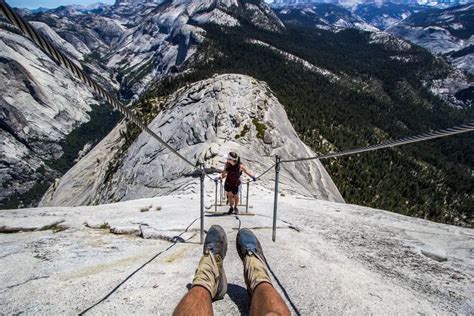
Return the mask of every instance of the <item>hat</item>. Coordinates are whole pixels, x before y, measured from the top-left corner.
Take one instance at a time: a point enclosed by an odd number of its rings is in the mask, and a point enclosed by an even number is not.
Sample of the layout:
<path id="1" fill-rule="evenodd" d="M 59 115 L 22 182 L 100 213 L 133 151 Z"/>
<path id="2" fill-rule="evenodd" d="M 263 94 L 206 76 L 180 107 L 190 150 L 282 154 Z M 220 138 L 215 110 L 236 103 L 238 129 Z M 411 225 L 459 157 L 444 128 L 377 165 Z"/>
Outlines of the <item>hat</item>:
<path id="1" fill-rule="evenodd" d="M 229 152 L 228 154 L 223 157 L 227 160 L 232 160 L 237 161 L 238 159 L 238 155 L 234 152 Z"/>

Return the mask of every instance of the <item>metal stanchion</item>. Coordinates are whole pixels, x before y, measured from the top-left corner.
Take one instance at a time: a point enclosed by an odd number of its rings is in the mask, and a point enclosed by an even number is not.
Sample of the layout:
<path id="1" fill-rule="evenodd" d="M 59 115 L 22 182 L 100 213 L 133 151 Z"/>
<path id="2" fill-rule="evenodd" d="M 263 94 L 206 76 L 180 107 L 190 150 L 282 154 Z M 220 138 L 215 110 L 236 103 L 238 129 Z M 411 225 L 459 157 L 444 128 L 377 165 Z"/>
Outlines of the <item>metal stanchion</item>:
<path id="1" fill-rule="evenodd" d="M 278 195 L 279 174 L 280 170 L 280 162 L 281 158 L 277 154 L 276 158 L 275 171 L 275 184 L 274 205 L 273 220 L 272 237 L 272 241 L 275 242 L 276 238 L 276 231 L 277 215 Z"/>
<path id="2" fill-rule="evenodd" d="M 200 243 L 203 244 L 204 240 L 204 186 L 205 174 L 204 163 L 202 163 L 201 166 L 200 186 L 201 191 L 200 194 L 200 221 Z"/>
<path id="3" fill-rule="evenodd" d="M 239 186 L 239 195 L 240 193 L 239 201 L 242 206 L 242 183 L 240 183 Z"/>
<path id="4" fill-rule="evenodd" d="M 250 184 L 249 180 L 247 183 L 246 198 L 246 213 L 248 213 L 249 203 L 249 182 Z"/>
<path id="5" fill-rule="evenodd" d="M 219 180 L 220 184 L 220 205 L 223 205 L 223 190 L 222 179 Z"/>
<path id="6" fill-rule="evenodd" d="M 218 183 L 216 179 L 215 181 L 215 212 L 217 212 L 218 198 Z"/>

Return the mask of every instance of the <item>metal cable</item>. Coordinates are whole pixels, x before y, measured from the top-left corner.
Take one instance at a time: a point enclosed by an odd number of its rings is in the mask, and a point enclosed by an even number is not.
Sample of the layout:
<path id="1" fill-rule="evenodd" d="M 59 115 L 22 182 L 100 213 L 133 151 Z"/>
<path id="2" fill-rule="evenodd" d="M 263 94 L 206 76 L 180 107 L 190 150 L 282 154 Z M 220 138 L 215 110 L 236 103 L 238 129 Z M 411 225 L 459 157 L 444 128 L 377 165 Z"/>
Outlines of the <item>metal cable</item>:
<path id="1" fill-rule="evenodd" d="M 103 98 L 117 110 L 127 118 L 142 129 L 185 162 L 194 168 L 199 169 L 196 165 L 191 162 L 169 145 L 146 125 L 118 100 L 99 85 L 80 68 L 33 28 L 30 23 L 25 20 L 10 7 L 4 0 L 0 0 L 0 11 L 7 20 L 18 28 L 48 55 L 60 65 L 68 70 Z"/>
<path id="2" fill-rule="evenodd" d="M 257 180 L 261 178 L 261 177 L 267 173 L 273 168 L 275 167 L 275 164 L 274 164 L 258 176 L 254 178 Z M 241 184 L 245 184 L 253 182 L 255 181 L 251 180 L 253 181 L 248 180 L 250 181 L 244 182 Z"/>
<path id="3" fill-rule="evenodd" d="M 272 274 L 273 278 L 276 282 L 280 288 L 283 294 L 284 295 L 297 316 L 299 316 L 302 314 L 301 313 L 298 308 L 289 295 L 288 292 L 279 279 L 272 269 L 268 262 L 266 258 L 264 256 L 264 260 L 267 267 L 270 273 Z"/>
<path id="4" fill-rule="evenodd" d="M 358 148 L 317 156 L 304 158 L 281 160 L 282 163 L 286 163 L 310 160 L 331 158 L 343 156 L 386 148 L 398 146 L 406 144 L 418 142 L 452 135 L 474 131 L 474 120 L 466 124 L 444 129 L 426 133 L 415 136 L 406 137 L 398 140 L 391 140 L 383 142 L 379 144 Z"/>
<path id="5" fill-rule="evenodd" d="M 189 165 L 196 169 L 200 169 L 191 162 L 174 149 L 136 117 L 133 113 L 122 104 L 113 96 L 100 86 L 67 57 L 57 49 L 46 39 L 34 29 L 31 25 L 15 12 L 11 8 L 4 0 L 0 0 L 0 11 L 8 21 L 17 27 L 54 60 L 73 74 L 81 79 L 85 84 L 91 88 L 108 102 L 128 119 L 138 126 Z M 280 161 L 285 163 L 309 160 L 330 158 L 365 152 L 417 142 L 462 133 L 474 130 L 474 120 L 466 124 L 446 129 L 427 133 L 416 136 L 404 138 L 396 141 L 387 141 L 377 145 L 373 145 L 344 151 L 335 153 L 311 157 L 283 160 Z M 272 169 L 274 165 L 256 178 L 258 179 Z M 209 179 L 213 180 L 211 177 L 206 174 Z"/>
<path id="6" fill-rule="evenodd" d="M 172 248 L 178 243 L 178 239 L 175 239 L 170 246 L 154 255 L 154 256 L 147 261 L 135 270 L 117 285 L 107 294 L 101 299 L 97 302 L 92 305 L 81 312 L 80 311 L 79 315 L 84 315 L 92 309 L 100 304 L 105 301 L 113 294 L 125 283 L 137 273 L 150 263 L 156 259 L 157 257 L 166 252 Z M 186 229 L 177 236 L 180 237 L 189 230 L 189 228 L 201 217 L 199 217 L 195 219 L 186 227 Z"/>
<path id="7" fill-rule="evenodd" d="M 238 220 L 239 224 L 238 229 L 238 231 L 240 231 L 242 222 L 241 221 L 238 215 L 235 215 L 235 219 Z"/>
<path id="8" fill-rule="evenodd" d="M 256 178 L 257 180 L 261 178 L 261 177 L 267 173 L 273 168 L 274 168 L 275 164 L 274 164 L 266 170 L 257 177 Z"/>

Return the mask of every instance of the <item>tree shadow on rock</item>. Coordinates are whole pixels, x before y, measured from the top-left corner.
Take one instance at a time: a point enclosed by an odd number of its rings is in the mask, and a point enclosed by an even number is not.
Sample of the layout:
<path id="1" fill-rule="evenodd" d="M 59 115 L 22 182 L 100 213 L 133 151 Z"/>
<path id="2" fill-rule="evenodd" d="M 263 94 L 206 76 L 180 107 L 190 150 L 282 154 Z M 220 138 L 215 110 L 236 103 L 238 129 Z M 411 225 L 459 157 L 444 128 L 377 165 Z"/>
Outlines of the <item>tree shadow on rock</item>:
<path id="1" fill-rule="evenodd" d="M 238 285 L 229 283 L 227 293 L 232 301 L 235 303 L 238 308 L 241 315 L 248 315 L 249 312 L 250 300 L 249 296 L 246 289 Z"/>

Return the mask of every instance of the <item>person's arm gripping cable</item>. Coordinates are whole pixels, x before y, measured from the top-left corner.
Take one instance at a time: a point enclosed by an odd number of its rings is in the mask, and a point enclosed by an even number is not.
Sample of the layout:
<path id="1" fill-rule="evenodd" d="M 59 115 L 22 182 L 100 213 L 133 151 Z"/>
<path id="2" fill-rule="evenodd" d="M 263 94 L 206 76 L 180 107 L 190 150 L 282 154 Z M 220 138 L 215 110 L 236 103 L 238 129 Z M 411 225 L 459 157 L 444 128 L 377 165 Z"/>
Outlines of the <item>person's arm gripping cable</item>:
<path id="1" fill-rule="evenodd" d="M 255 183 L 256 179 L 255 175 L 251 174 L 245 167 L 242 163 L 241 168 L 241 170 L 251 178 L 252 178 L 252 179 Z"/>

